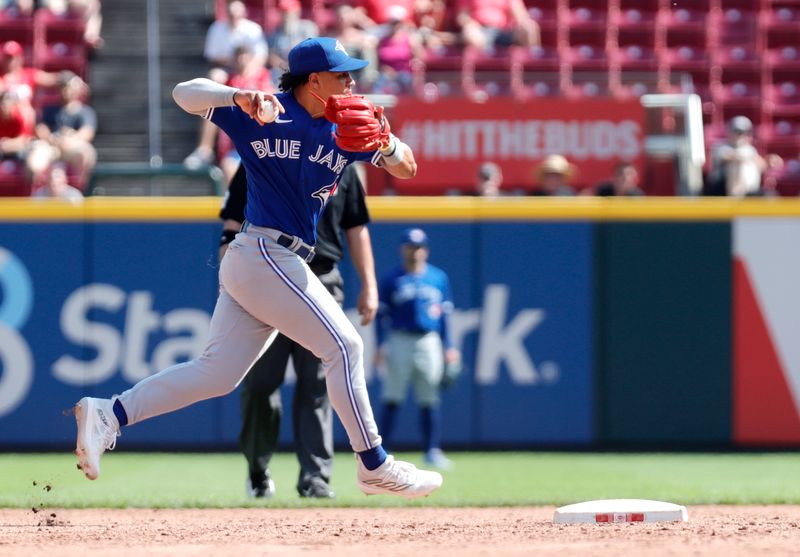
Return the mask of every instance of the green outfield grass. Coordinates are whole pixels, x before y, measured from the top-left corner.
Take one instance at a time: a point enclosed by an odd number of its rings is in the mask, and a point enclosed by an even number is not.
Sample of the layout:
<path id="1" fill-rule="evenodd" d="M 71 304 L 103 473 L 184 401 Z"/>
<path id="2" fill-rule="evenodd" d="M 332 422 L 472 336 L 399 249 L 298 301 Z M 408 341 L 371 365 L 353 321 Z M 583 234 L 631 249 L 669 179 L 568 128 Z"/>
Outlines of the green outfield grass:
<path id="1" fill-rule="evenodd" d="M 482 506 L 559 505 L 586 500 L 610 498 L 635 498 L 664 500 L 682 504 L 800 504 L 800 454 L 671 454 L 501 453 L 450 453 L 456 467 L 445 475 L 444 488 L 425 500 L 410 502 L 387 496 L 366 497 L 356 490 L 354 458 L 348 454 L 336 455 L 333 484 L 337 497 L 334 501 L 311 501 L 298 498 L 294 489 L 298 467 L 293 454 L 281 453 L 271 463 L 277 490 L 275 499 L 254 501 L 244 496 L 245 462 L 240 454 L 144 454 L 119 452 L 109 453 L 103 458 L 101 478 L 93 483 L 84 478 L 71 454 L 0 454 L 0 507 L 223 507 L 386 506 L 397 505 Z M 404 458 L 421 465 L 418 454 L 398 454 Z"/>

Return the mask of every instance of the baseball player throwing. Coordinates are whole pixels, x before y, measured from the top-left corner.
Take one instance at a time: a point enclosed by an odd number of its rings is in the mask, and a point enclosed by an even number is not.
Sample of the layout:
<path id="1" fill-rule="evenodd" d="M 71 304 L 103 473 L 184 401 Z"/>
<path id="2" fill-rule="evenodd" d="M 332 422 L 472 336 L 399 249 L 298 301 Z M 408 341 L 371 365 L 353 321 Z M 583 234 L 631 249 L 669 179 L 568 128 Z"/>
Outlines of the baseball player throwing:
<path id="1" fill-rule="evenodd" d="M 102 453 L 114 448 L 120 427 L 183 408 L 198 401 L 227 394 L 236 388 L 276 329 L 313 352 L 323 363 L 330 400 L 344 427 L 357 459 L 357 484 L 364 494 L 393 494 L 409 498 L 426 496 L 442 485 L 442 475 L 396 460 L 383 449 L 368 397 L 363 369 L 363 343 L 354 327 L 306 262 L 314 256 L 315 226 L 345 167 L 356 160 L 371 161 L 399 179 L 414 177 L 417 166 L 411 149 L 392 134 L 381 110 L 362 98 L 350 95 L 354 83 L 349 72 L 364 68 L 368 62 L 350 57 L 339 42 L 330 38 L 311 38 L 298 43 L 289 53 L 289 70 L 281 76 L 278 95 L 232 88 L 201 78 L 178 84 L 172 93 L 179 106 L 216 124 L 231 137 L 247 171 L 248 189 L 244 225 L 222 260 L 220 271 L 220 294 L 211 320 L 207 347 L 197 359 L 165 369 L 111 399 L 83 398 L 76 404 L 77 436 L 76 457 L 89 480 L 98 478 Z"/>

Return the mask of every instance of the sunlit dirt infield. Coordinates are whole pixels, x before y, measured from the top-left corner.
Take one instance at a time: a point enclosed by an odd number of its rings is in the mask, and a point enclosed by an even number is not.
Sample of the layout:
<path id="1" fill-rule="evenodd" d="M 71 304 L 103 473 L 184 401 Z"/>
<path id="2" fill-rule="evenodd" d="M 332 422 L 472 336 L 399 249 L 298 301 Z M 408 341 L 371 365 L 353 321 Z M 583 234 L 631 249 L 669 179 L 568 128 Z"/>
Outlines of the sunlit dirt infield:
<path id="1" fill-rule="evenodd" d="M 595 555 L 599 556 L 640 555 L 722 555 L 726 557 L 760 555 L 800 555 L 800 506 L 704 506 L 689 508 L 689 523 L 573 525 L 553 525 L 553 507 L 504 508 L 278 509 L 172 510 L 39 509 L 34 510 L 0 509 L 0 555 L 38 556 L 43 555 L 209 555 L 340 556 L 365 555 L 429 557 L 465 557 L 495 555 Z"/>

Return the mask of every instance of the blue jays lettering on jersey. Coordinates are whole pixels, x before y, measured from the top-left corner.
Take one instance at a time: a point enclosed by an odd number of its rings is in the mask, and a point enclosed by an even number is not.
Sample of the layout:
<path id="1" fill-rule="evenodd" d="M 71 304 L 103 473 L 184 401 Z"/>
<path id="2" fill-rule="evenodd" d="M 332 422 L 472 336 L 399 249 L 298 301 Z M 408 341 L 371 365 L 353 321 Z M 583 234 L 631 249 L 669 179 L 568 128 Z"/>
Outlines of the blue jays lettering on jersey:
<path id="1" fill-rule="evenodd" d="M 315 244 L 317 222 L 330 196 L 334 195 L 340 177 L 345 167 L 352 162 L 372 160 L 374 164 L 380 156 L 378 151 L 363 153 L 349 152 L 339 149 L 332 134 L 333 124 L 323 118 L 313 118 L 295 99 L 291 92 L 276 95 L 286 111 L 275 122 L 261 126 L 238 107 L 221 107 L 209 109 L 205 116 L 229 135 L 241 157 L 246 170 L 248 183 L 245 216 L 248 221 L 256 226 L 272 228 L 299 237 L 311 246 Z"/>
<path id="2" fill-rule="evenodd" d="M 414 333 L 438 332 L 441 336 L 444 346 L 448 348 L 452 346 L 447 319 L 453 308 L 448 277 L 444 271 L 430 264 L 426 264 L 425 270 L 421 273 L 408 273 L 401 265 L 383 277 L 379 287 L 379 317 L 376 321 L 376 331 L 378 344 L 382 343 L 385 337 L 384 327 L 388 325 L 391 329 Z M 385 318 L 389 323 L 384 323 Z"/>

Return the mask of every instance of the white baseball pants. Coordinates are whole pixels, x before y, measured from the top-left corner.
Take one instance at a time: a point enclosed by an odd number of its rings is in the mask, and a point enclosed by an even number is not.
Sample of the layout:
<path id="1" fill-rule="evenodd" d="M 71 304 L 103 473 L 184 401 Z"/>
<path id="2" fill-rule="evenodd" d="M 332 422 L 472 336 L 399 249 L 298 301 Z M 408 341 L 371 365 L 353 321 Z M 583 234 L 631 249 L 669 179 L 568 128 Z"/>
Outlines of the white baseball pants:
<path id="1" fill-rule="evenodd" d="M 363 343 L 355 328 L 330 294 L 299 256 L 274 242 L 280 233 L 275 230 L 251 226 L 230 244 L 220 268 L 220 293 L 211 321 L 207 346 L 201 356 L 191 361 L 173 366 L 139 382 L 119 397 L 131 424 L 185 407 L 198 401 L 224 395 L 234 390 L 266 347 L 275 328 L 313 353 L 323 362 L 329 398 L 347 433 L 353 450 L 359 452 L 376 447 L 381 441 L 369 401 L 363 369 Z"/>

